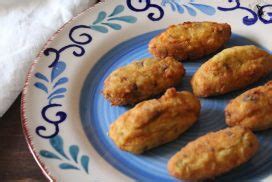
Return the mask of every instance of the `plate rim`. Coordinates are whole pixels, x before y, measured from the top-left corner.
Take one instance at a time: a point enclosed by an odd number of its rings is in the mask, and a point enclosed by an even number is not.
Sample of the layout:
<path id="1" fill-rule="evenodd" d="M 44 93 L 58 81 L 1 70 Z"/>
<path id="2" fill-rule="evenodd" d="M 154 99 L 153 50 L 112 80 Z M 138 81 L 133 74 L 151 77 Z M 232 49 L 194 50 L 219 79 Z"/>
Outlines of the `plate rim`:
<path id="1" fill-rule="evenodd" d="M 26 109 L 25 105 L 26 101 L 26 96 L 29 89 L 29 85 L 30 79 L 36 65 L 40 60 L 44 51 L 47 49 L 52 42 L 58 35 L 59 33 L 63 32 L 63 30 L 75 20 L 81 16 L 89 11 L 91 13 L 93 9 L 106 3 L 107 2 L 103 0 L 99 0 L 93 5 L 92 5 L 73 16 L 73 17 L 61 26 L 58 30 L 54 32 L 44 44 L 41 49 L 33 60 L 28 70 L 25 80 L 21 95 L 20 106 L 20 116 L 23 133 L 27 146 L 35 161 L 38 165 L 44 176 L 50 181 L 56 181 L 56 180 L 50 173 L 46 166 L 42 161 L 36 151 L 32 141 L 31 136 L 29 133 L 29 128 L 28 130 L 27 125 L 29 122 L 28 118 L 26 116 Z"/>

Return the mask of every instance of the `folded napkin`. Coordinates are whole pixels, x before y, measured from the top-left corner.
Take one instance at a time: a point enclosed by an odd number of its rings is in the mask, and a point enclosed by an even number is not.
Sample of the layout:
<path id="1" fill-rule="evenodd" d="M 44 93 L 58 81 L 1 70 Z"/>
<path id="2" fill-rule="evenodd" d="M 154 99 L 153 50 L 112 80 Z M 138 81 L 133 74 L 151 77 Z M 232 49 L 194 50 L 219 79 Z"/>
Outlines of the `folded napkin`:
<path id="1" fill-rule="evenodd" d="M 97 1 L 95 0 L 19 0 L 0 0 L 0 74 L 1 72 L 0 81 L 0 117 L 4 114 L 20 93 L 23 87 L 27 72 L 32 62 L 52 34 L 66 22 L 78 13 L 92 5 Z"/>

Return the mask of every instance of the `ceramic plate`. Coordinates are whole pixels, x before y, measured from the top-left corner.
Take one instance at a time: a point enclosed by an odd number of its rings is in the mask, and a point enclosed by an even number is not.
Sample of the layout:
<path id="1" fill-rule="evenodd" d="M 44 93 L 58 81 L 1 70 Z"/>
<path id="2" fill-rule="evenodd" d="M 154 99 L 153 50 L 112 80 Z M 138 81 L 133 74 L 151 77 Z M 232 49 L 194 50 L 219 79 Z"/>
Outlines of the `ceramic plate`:
<path id="1" fill-rule="evenodd" d="M 153 181 L 178 181 L 167 173 L 166 165 L 169 158 L 187 143 L 208 132 L 215 131 L 226 127 L 224 120 L 224 109 L 229 100 L 242 93 L 242 90 L 225 95 L 208 99 L 201 99 L 202 108 L 199 120 L 190 130 L 173 142 L 151 150 L 141 155 L 135 155 L 121 151 L 114 145 L 107 135 L 109 126 L 116 118 L 130 108 L 124 107 L 112 107 L 101 95 L 105 78 L 115 69 L 138 59 L 151 56 L 148 52 L 147 45 L 151 38 L 157 35 L 170 25 L 188 21 L 207 21 L 226 22 L 232 25 L 233 34 L 226 47 L 241 45 L 253 44 L 272 52 L 272 4 L 270 0 L 251 0 L 247 1 L 231 0 L 144 0 L 115 0 L 101 3 L 87 10 L 73 19 L 56 33 L 46 46 L 32 66 L 23 92 L 22 105 L 22 121 L 23 127 L 29 147 L 34 157 L 48 179 L 60 181 Z M 247 163 L 216 179 L 218 181 L 252 181 L 271 180 L 272 168 L 272 134 L 271 130 L 256 133 L 261 143 L 261 147 L 257 154 Z M 209 58 L 192 62 L 185 62 L 186 76 L 179 90 L 191 90 L 189 82 L 192 76 L 199 66 Z M 272 78 L 271 74 L 255 84 L 249 86 L 245 90 L 264 83 Z"/>

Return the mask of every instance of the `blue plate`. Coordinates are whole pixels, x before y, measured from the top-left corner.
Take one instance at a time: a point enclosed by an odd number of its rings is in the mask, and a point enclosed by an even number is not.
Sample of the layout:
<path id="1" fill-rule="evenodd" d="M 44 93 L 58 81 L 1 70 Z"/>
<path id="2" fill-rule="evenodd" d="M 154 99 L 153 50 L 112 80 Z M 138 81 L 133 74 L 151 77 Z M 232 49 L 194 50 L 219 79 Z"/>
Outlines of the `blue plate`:
<path id="1" fill-rule="evenodd" d="M 236 91 L 220 97 L 214 97 L 207 99 L 201 99 L 202 108 L 199 120 L 194 126 L 176 140 L 170 143 L 146 152 L 141 155 L 135 155 L 119 150 L 107 135 L 110 124 L 130 108 L 126 107 L 113 107 L 101 95 L 105 78 L 114 70 L 135 60 L 151 56 L 147 50 L 148 41 L 168 26 L 189 21 L 194 22 L 205 21 L 222 22 L 230 24 L 232 28 L 233 35 L 227 46 L 253 44 L 257 43 L 272 51 L 271 31 L 272 19 L 272 7 L 271 0 L 225 0 L 221 1 L 197 0 L 108 0 L 86 10 L 57 31 L 46 44 L 29 71 L 22 95 L 22 124 L 27 142 L 33 155 L 43 172 L 50 181 L 94 181 L 129 182 L 135 179 L 141 181 L 178 181 L 168 174 L 166 167 L 169 158 L 189 142 L 211 131 L 216 131 L 226 127 L 224 120 L 224 109 L 229 100 L 240 94 L 245 90 Z M 261 148 L 252 160 L 224 175 L 215 179 L 219 181 L 258 181 L 262 179 L 272 182 L 272 157 L 271 130 L 256 133 L 261 142 Z M 190 81 L 192 76 L 202 63 L 211 57 L 193 62 L 185 62 L 186 75 L 181 86 L 177 90 L 191 90 Z M 272 78 L 270 75 L 244 90 L 263 84 Z"/>
<path id="2" fill-rule="evenodd" d="M 116 46 L 103 56 L 91 70 L 85 82 L 81 92 L 80 107 L 81 120 L 86 134 L 94 147 L 101 156 L 116 168 L 131 177 L 140 181 L 178 181 L 169 175 L 166 168 L 168 159 L 189 142 L 209 132 L 219 130 L 226 127 L 224 120 L 224 108 L 231 99 L 237 96 L 246 90 L 259 85 L 263 84 L 272 78 L 271 74 L 257 83 L 250 86 L 243 90 L 238 91 L 222 96 L 214 97 L 206 99 L 201 99 L 201 103 L 202 107 L 200 117 L 197 123 L 190 129 L 176 140 L 172 142 L 148 151 L 141 155 L 135 155 L 119 150 L 114 144 L 108 136 L 109 125 L 130 108 L 126 107 L 114 107 L 105 99 L 101 93 L 103 89 L 103 83 L 106 77 L 114 70 L 135 60 L 151 56 L 148 52 L 147 46 L 149 41 L 162 31 L 158 30 L 138 36 Z M 261 147 L 258 153 L 249 161 L 245 164 L 222 176 L 218 177 L 216 181 L 232 181 L 239 178 L 239 181 L 257 181 L 272 173 L 272 141 L 271 143 L 272 134 L 271 130 L 261 132 L 258 132 L 257 135 L 261 143 Z M 208 57 L 194 62 L 185 62 L 186 75 L 181 86 L 177 90 L 187 90 L 191 91 L 190 80 L 195 71 L 199 68 L 202 63 L 212 57 Z M 242 45 L 257 44 L 240 35 L 234 34 L 226 47 L 230 47 L 238 45 Z"/>

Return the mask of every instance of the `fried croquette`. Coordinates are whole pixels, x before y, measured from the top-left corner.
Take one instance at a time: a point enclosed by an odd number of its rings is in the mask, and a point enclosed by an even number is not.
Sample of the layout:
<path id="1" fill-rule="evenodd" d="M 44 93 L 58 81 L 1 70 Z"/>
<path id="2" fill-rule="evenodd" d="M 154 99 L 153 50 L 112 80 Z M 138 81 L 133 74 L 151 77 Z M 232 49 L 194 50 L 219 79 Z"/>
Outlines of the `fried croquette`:
<path id="1" fill-rule="evenodd" d="M 152 97 L 164 92 L 168 88 L 175 86 L 181 83 L 182 78 L 185 74 L 185 70 L 182 64 L 173 58 L 168 57 L 164 59 L 147 58 L 140 61 L 136 61 L 132 63 L 118 69 L 111 73 L 104 83 L 104 87 L 103 94 L 113 105 L 131 105 Z"/>
<path id="2" fill-rule="evenodd" d="M 167 90 L 161 98 L 144 101 L 138 104 L 132 109 L 122 115 L 110 126 L 109 135 L 116 145 L 121 149 L 132 153 L 139 154 L 147 150 L 169 142 L 174 140 L 189 128 L 197 121 L 200 111 L 200 100 L 188 91 L 178 92 L 173 88 Z"/>
<path id="3" fill-rule="evenodd" d="M 191 83 L 193 91 L 196 96 L 205 97 L 219 95 L 243 88 L 257 81 L 268 74 L 272 71 L 272 56 L 265 51 L 260 49 L 255 46 L 251 45 L 252 46 L 238 46 L 226 49 L 216 55 L 208 61 L 203 64 L 196 72 L 192 78 Z"/>
<path id="4" fill-rule="evenodd" d="M 225 114 L 226 120 L 227 125 L 232 126 L 239 125 L 250 129 L 255 131 L 269 129 L 267 128 L 272 128 L 272 80 L 265 85 L 257 87 L 247 91 L 231 101 L 227 106 L 225 110 Z"/>
<path id="5" fill-rule="evenodd" d="M 159 58 L 164 58 L 169 56 L 181 61 L 187 60 L 187 61 L 199 59 L 214 52 L 223 47 L 226 42 L 230 39 L 231 33 L 231 29 L 230 25 L 224 23 L 206 22 L 184 22 L 186 23 L 171 26 L 164 32 L 152 39 L 149 44 L 149 49 L 150 53 Z"/>
<path id="6" fill-rule="evenodd" d="M 245 128 L 238 126 L 233 127 L 225 129 L 217 132 L 212 132 L 205 135 L 188 144 L 177 153 L 169 160 L 168 165 L 168 169 L 170 174 L 180 179 L 193 181 L 209 179 L 225 173 L 247 161 L 256 153 L 259 147 L 259 143 L 255 135 L 249 130 Z"/>

